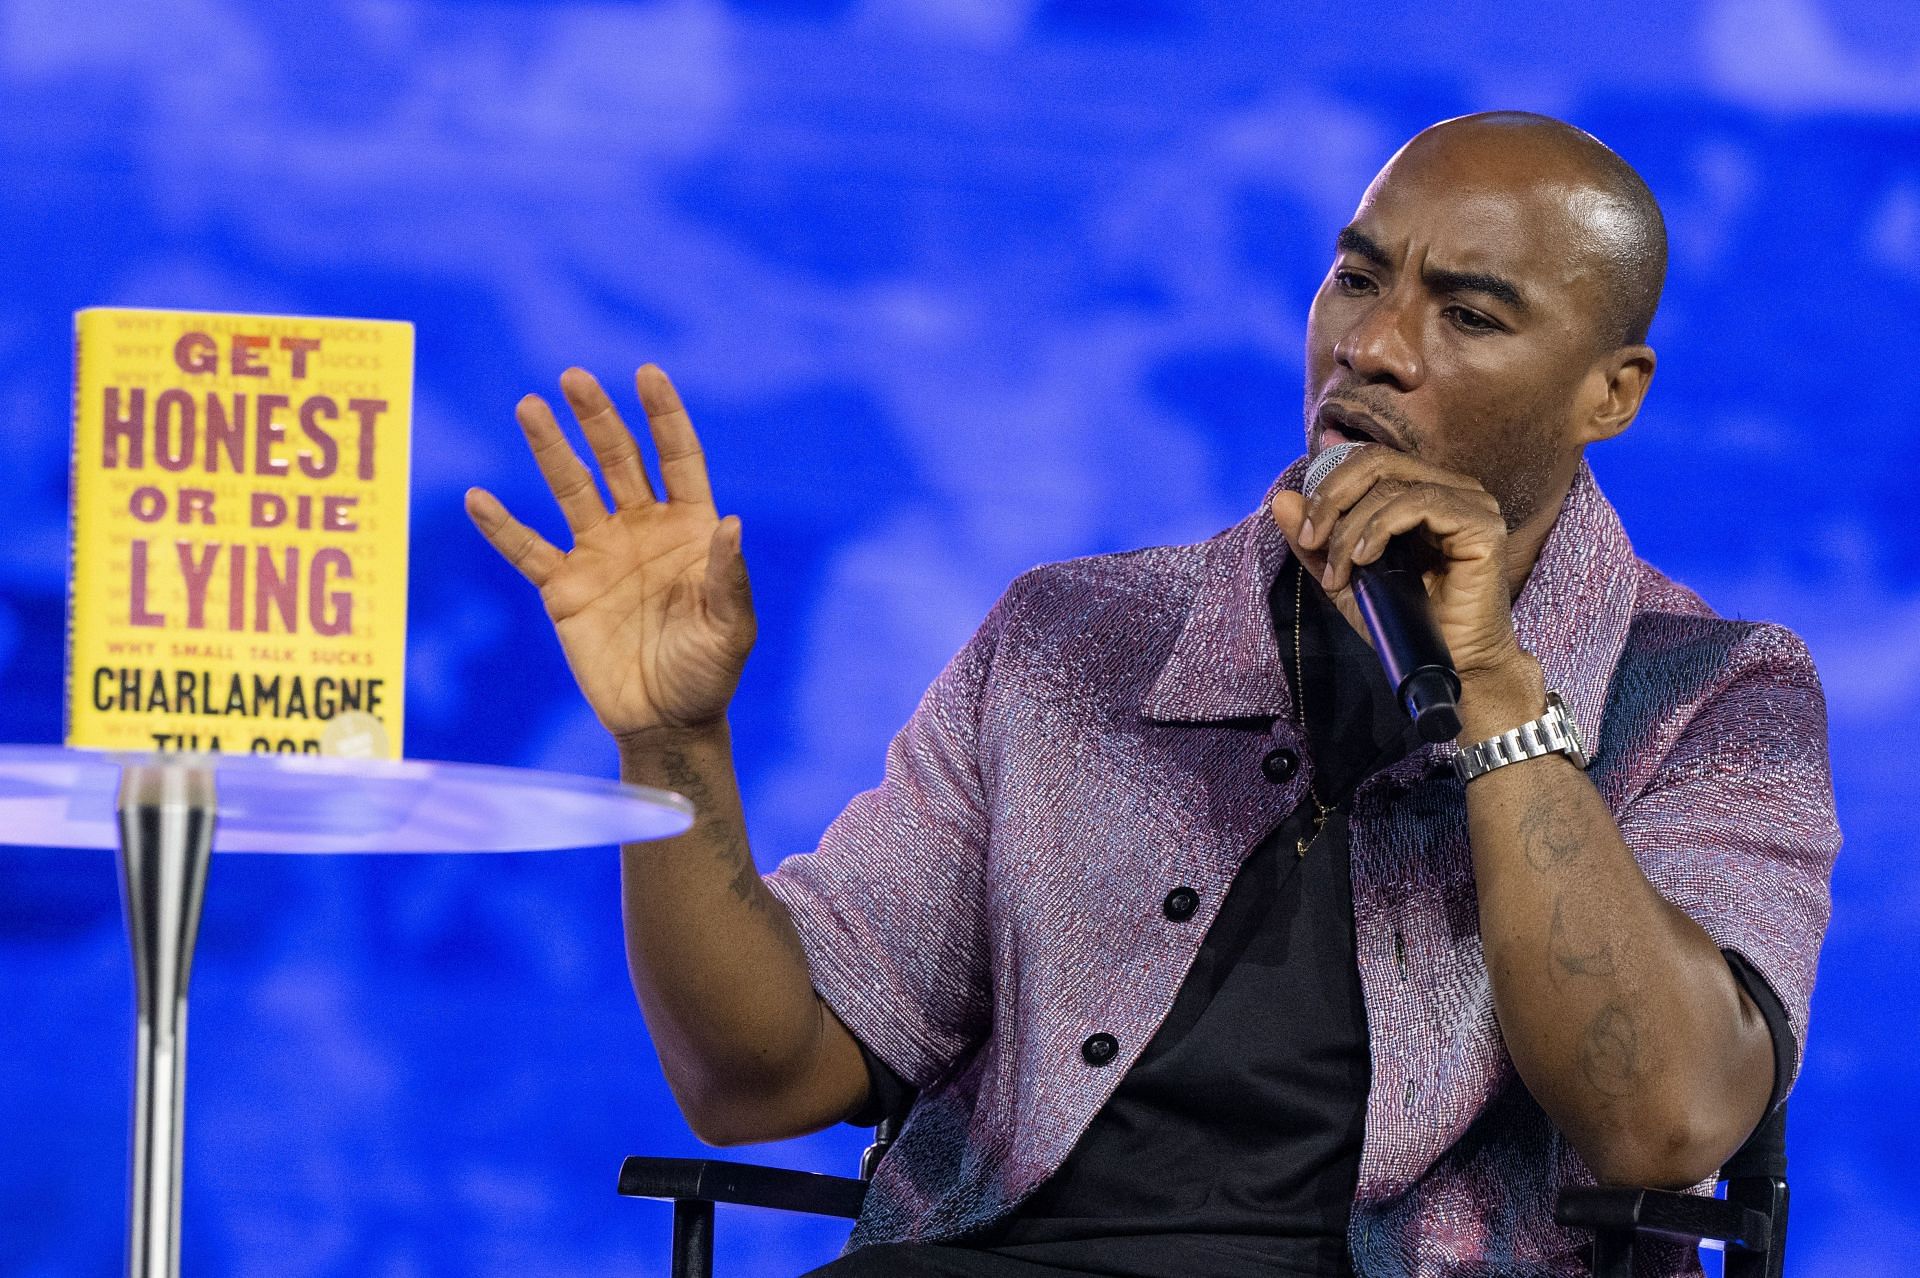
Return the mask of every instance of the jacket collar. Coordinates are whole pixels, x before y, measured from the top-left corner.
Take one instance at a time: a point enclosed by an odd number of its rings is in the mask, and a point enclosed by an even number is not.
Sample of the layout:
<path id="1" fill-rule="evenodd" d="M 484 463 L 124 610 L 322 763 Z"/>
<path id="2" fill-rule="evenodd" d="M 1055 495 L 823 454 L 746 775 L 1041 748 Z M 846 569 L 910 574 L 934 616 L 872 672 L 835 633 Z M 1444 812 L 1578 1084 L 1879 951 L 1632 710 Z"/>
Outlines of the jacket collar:
<path id="1" fill-rule="evenodd" d="M 1308 459 L 1302 456 L 1282 473 L 1254 512 L 1238 524 L 1197 547 L 1196 591 L 1184 626 L 1142 705 L 1143 716 L 1166 722 L 1204 722 L 1238 718 L 1290 718 L 1292 699 L 1272 622 L 1268 593 L 1292 552 L 1266 509 L 1275 491 L 1299 491 Z"/>
<path id="2" fill-rule="evenodd" d="M 1637 603 L 1640 565 L 1617 513 L 1601 492 L 1584 459 L 1536 564 L 1514 605 L 1514 624 L 1519 643 L 1541 662 L 1547 688 L 1559 691 L 1575 719 L 1589 754 L 1598 747 L 1601 716 L 1613 671 L 1624 647 Z"/>
<path id="3" fill-rule="evenodd" d="M 1307 464 L 1302 457 L 1281 475 L 1253 515 L 1197 548 L 1196 593 L 1183 628 L 1140 708 L 1146 718 L 1168 722 L 1208 722 L 1240 718 L 1291 718 L 1292 700 L 1271 619 L 1268 592 L 1292 554 L 1266 509 L 1274 491 L 1298 490 Z M 1599 719 L 1612 670 L 1624 645 L 1636 598 L 1638 566 L 1622 525 L 1583 461 L 1512 614 L 1519 642 L 1541 662 L 1548 687 L 1562 693 L 1590 752 L 1599 740 Z"/>

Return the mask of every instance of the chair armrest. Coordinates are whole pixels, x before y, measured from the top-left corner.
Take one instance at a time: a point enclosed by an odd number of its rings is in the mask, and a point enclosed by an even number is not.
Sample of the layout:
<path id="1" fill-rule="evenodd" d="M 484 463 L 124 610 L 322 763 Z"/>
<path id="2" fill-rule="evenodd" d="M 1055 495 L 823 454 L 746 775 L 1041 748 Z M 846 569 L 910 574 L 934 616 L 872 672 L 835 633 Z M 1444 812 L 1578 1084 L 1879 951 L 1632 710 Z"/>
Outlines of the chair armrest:
<path id="1" fill-rule="evenodd" d="M 716 1160 L 631 1156 L 622 1161 L 617 1191 L 624 1196 L 680 1201 L 700 1201 L 760 1207 L 853 1219 L 858 1216 L 867 1188 L 866 1182 L 849 1178 Z"/>
<path id="2" fill-rule="evenodd" d="M 1555 1221 L 1564 1226 L 1649 1233 L 1691 1242 L 1714 1240 L 1750 1251 L 1765 1251 L 1769 1244 L 1769 1221 L 1763 1213 L 1721 1199 L 1683 1193 L 1633 1187 L 1601 1186 L 1564 1189 L 1555 1207 Z"/>

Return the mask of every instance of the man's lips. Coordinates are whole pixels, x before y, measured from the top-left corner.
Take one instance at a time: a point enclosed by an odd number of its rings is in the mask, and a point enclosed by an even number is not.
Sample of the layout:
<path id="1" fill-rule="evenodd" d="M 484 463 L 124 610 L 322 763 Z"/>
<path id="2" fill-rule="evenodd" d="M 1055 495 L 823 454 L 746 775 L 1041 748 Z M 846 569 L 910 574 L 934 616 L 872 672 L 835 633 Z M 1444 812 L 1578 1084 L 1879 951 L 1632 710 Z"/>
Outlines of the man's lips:
<path id="1" fill-rule="evenodd" d="M 1404 451 L 1390 430 L 1364 409 L 1329 401 L 1322 405 L 1316 416 L 1319 446 L 1324 448 L 1343 443 L 1376 443 L 1400 451 Z"/>

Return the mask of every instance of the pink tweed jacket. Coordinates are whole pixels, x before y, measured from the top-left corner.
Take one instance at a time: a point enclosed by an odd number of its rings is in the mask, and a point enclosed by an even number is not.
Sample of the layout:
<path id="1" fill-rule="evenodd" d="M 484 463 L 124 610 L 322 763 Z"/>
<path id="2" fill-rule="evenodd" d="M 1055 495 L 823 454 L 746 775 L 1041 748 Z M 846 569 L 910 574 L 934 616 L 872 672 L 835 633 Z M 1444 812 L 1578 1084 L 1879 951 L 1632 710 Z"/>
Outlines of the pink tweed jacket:
<path id="1" fill-rule="evenodd" d="M 856 1036 L 922 1092 L 896 1146 L 880 1168 L 851 1243 L 949 1239 L 995 1221 L 1055 1171 L 1164 1018 L 1241 861 L 1303 797 L 1314 763 L 1297 730 L 1266 596 L 1289 551 L 1263 510 L 1208 541 L 1042 566 L 1018 579 L 931 688 L 888 752 L 884 781 L 849 804 L 813 853 L 788 858 L 767 880 L 798 926 L 819 992 Z M 1594 758 L 1589 772 L 1652 884 L 1769 981 L 1802 1045 L 1839 835 L 1832 802 L 1822 692 L 1803 643 L 1780 626 L 1726 620 L 1635 556 L 1616 514 L 1583 467 L 1514 611 L 1516 631 L 1571 707 Z M 1350 832 L 1357 953 L 1371 1038 L 1372 1074 L 1349 1246 L 1365 1275 L 1579 1274 L 1583 1240 L 1551 1219 L 1558 1189 L 1592 1177 L 1521 1083 L 1501 1040 L 1482 954 L 1461 784 L 1450 774 L 1451 744 L 1425 748 L 1363 783 L 1352 800 Z M 1303 765 L 1284 782 L 1269 781 L 1260 760 L 1277 743 L 1297 751 Z M 1179 884 L 1197 890 L 1201 906 L 1189 921 L 1169 921 L 1160 903 Z M 1118 1057 L 1097 1068 L 1081 1052 L 1095 1032 L 1117 1039 Z M 1676 1248 L 1655 1267 L 1677 1273 L 1696 1263 Z M 1279 482 L 1297 487 L 1298 463 Z"/>

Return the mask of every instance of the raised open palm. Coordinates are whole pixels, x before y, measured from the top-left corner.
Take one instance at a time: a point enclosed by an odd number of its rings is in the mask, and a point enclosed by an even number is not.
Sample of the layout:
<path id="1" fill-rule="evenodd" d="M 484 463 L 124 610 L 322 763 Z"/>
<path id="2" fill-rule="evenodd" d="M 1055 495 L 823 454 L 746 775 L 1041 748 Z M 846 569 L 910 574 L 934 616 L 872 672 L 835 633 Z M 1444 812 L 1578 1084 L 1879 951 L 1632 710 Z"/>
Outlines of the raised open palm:
<path id="1" fill-rule="evenodd" d="M 612 507 L 604 500 L 591 472 L 569 445 L 546 401 L 532 394 L 520 401 L 515 414 L 573 537 L 572 549 L 564 553 L 511 515 L 497 498 L 481 488 L 468 490 L 465 509 L 481 533 L 521 574 L 538 587 L 576 681 L 604 727 L 622 739 L 658 729 L 706 727 L 723 717 L 756 634 L 737 517 L 718 518 L 698 437 L 672 383 L 658 367 L 646 364 L 635 377 L 659 459 L 666 500 L 654 493 L 635 440 L 604 390 L 587 371 L 571 367 L 560 377 L 561 388 L 600 466 Z"/>

